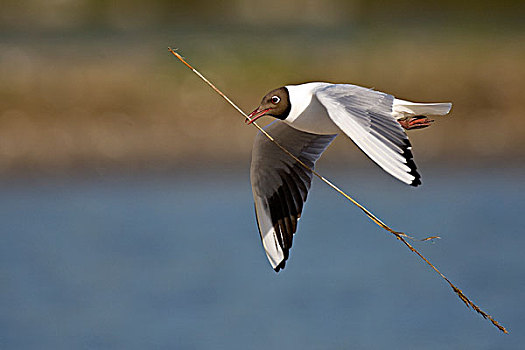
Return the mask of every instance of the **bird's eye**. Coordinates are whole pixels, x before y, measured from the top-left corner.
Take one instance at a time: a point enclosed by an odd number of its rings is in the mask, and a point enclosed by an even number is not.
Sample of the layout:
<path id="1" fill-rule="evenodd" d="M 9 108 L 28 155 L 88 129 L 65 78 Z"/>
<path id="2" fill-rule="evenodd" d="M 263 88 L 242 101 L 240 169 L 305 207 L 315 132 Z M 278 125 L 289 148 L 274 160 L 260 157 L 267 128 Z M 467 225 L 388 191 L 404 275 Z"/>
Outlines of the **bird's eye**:
<path id="1" fill-rule="evenodd" d="M 280 101 L 280 97 L 276 96 L 274 96 L 271 98 L 271 102 L 274 104 L 278 104 Z"/>

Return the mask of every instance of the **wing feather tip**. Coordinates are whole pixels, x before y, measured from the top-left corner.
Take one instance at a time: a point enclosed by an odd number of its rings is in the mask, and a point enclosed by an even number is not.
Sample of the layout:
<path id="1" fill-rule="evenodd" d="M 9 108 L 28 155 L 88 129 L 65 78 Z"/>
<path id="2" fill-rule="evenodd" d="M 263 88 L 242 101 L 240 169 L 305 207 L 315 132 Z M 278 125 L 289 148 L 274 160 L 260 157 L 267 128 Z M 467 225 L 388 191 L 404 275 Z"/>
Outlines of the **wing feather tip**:
<path id="1" fill-rule="evenodd" d="M 416 187 L 422 184 L 421 179 L 421 177 L 418 171 L 417 172 L 417 167 L 413 159 L 410 159 L 407 163 L 408 167 L 409 165 L 410 170 L 409 174 L 413 176 L 415 178 L 408 184 L 411 186 Z"/>
<path id="2" fill-rule="evenodd" d="M 422 184 L 421 179 L 419 175 L 419 174 L 416 173 L 417 176 L 412 181 L 410 184 L 410 186 L 417 187 L 421 185 Z"/>
<path id="3" fill-rule="evenodd" d="M 284 258 L 278 265 L 274 267 L 274 271 L 277 273 L 281 270 L 285 268 L 286 262 L 286 261 Z"/>

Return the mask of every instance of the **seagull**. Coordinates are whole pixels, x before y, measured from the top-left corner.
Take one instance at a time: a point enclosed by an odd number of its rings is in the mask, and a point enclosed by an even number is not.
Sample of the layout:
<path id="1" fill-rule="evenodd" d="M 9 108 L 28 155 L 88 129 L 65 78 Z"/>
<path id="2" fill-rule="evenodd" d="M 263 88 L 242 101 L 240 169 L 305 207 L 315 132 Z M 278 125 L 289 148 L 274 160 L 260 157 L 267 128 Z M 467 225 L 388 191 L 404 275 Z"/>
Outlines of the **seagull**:
<path id="1" fill-rule="evenodd" d="M 264 129 L 281 145 L 312 169 L 319 158 L 340 132 L 344 133 L 376 164 L 398 180 L 412 186 L 421 185 L 420 177 L 413 159 L 410 142 L 405 131 L 429 127 L 433 121 L 429 116 L 442 116 L 448 114 L 452 103 L 417 103 L 399 99 L 389 94 L 367 88 L 349 84 L 336 84 L 321 82 L 313 82 L 297 85 L 288 85 L 271 91 L 264 96 L 260 104 L 250 115 L 246 122 L 250 123 L 264 116 L 270 116 L 277 119 Z M 285 267 L 292 243 L 313 176 L 311 171 L 286 154 L 260 132 L 255 137 L 253 148 L 250 174 L 257 224 L 266 255 L 273 269 L 278 272 Z"/>

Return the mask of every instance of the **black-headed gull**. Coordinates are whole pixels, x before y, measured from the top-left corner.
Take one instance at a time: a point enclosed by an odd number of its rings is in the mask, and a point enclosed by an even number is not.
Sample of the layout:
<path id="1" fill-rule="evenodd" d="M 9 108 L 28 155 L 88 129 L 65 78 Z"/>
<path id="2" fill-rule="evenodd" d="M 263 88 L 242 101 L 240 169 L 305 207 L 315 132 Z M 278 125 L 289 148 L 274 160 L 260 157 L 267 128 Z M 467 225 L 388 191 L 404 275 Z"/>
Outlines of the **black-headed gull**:
<path id="1" fill-rule="evenodd" d="M 311 168 L 323 152 L 342 130 L 365 154 L 387 172 L 404 183 L 414 186 L 421 184 L 411 150 L 411 145 L 404 129 L 415 129 L 429 126 L 432 121 L 427 116 L 447 115 L 451 108 L 451 103 L 416 103 L 398 99 L 389 94 L 354 85 L 316 82 L 297 85 L 289 85 L 273 90 L 264 96 L 260 105 L 249 115 L 250 123 L 265 115 L 280 119 L 265 128 L 278 142 Z M 258 132 L 254 142 L 250 173 L 258 227 L 267 257 L 276 272 L 285 267 L 292 241 L 312 179 L 312 173 L 283 152 L 265 136 Z"/>

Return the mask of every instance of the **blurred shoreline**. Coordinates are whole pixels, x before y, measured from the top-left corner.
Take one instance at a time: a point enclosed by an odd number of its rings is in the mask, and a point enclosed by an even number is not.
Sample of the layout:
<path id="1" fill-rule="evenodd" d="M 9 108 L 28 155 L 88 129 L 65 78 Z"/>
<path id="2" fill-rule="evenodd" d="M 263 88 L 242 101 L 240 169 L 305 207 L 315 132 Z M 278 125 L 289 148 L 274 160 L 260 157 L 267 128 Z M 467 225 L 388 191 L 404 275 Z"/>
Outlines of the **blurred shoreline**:
<path id="1" fill-rule="evenodd" d="M 180 48 L 183 55 L 245 110 L 250 112 L 268 90 L 282 85 L 312 81 L 346 82 L 375 88 L 405 99 L 424 102 L 451 101 L 454 105 L 450 116 L 438 119 L 432 128 L 408 133 L 414 145 L 416 161 L 446 163 L 452 166 L 475 164 L 522 164 L 525 157 L 525 126 L 523 93 L 525 87 L 525 32 L 523 24 L 503 16 L 487 22 L 472 17 L 461 26 L 461 16 L 446 19 L 429 17 L 427 22 L 415 21 L 403 26 L 387 21 L 375 23 L 325 24 L 264 27 L 252 24 L 184 21 L 175 25 L 124 28 L 92 27 L 85 29 L 44 28 L 40 31 L 14 27 L 0 34 L 0 178 L 25 173 L 57 174 L 64 173 L 108 171 L 164 171 L 210 164 L 247 164 L 255 131 L 246 127 L 241 117 L 167 52 L 166 47 L 172 45 Z M 338 140 L 324 157 L 332 162 L 343 158 L 348 164 L 366 161 L 351 142 Z"/>
<path id="2" fill-rule="evenodd" d="M 113 164 L 106 164 L 99 162 L 86 162 L 76 166 L 54 167 L 49 166 L 16 168 L 0 173 L 1 187 L 32 184 L 63 184 L 87 181 L 125 181 L 134 179 L 138 181 L 155 181 L 164 179 L 174 181 L 200 181 L 217 183 L 228 182 L 234 179 L 243 178 L 249 182 L 250 157 L 240 160 L 211 161 L 207 158 L 187 160 L 169 163 L 152 160 L 139 164 L 132 162 Z M 461 174 L 477 174 L 483 177 L 502 177 L 521 178 L 525 173 L 525 163 L 517 161 L 504 162 L 501 160 L 490 162 L 486 160 L 474 162 L 454 162 L 439 160 L 418 159 L 416 154 L 416 164 L 422 177 L 423 187 L 430 186 L 429 181 L 437 178 L 444 179 L 454 182 L 457 176 Z M 336 182 L 344 181 L 348 178 L 370 179 L 370 183 L 377 182 L 392 182 L 408 189 L 412 189 L 391 177 L 370 160 L 364 154 L 353 161 L 343 160 L 339 162 L 331 157 L 323 156 L 316 165 L 316 170 L 324 176 Z"/>

